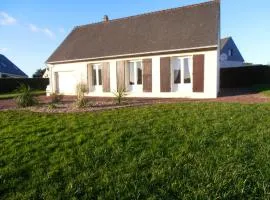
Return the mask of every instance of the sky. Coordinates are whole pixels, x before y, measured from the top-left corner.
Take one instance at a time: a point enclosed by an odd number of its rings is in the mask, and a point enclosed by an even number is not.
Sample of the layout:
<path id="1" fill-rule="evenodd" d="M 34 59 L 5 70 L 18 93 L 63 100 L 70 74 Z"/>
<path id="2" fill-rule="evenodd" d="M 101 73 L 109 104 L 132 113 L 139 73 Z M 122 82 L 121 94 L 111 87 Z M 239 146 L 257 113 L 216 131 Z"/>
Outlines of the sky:
<path id="1" fill-rule="evenodd" d="M 70 32 L 74 26 L 92 23 L 102 21 L 104 14 L 108 15 L 110 19 L 118 18 L 165 9 L 203 2 L 206 0 L 104 0 L 9 0 L 0 0 L 0 53 L 7 57 L 27 74 L 30 76 L 39 68 L 44 68 L 46 60 Z M 261 64 L 266 64 L 270 63 L 270 0 L 221 0 L 221 37 L 232 36 L 246 62 Z"/>

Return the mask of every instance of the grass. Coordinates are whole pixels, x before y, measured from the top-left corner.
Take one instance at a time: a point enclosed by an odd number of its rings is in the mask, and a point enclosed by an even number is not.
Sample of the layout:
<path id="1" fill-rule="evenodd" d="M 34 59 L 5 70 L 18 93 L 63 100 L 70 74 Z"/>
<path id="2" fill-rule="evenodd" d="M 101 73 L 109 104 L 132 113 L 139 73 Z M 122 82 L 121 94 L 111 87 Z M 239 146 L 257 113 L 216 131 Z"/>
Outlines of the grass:
<path id="1" fill-rule="evenodd" d="M 0 113 L 0 199 L 270 199 L 270 104 L 256 104 L 250 105 L 211 103 L 184 103 L 180 104 L 159 105 L 92 113 L 68 114 L 47 114 L 18 111 L 5 111 Z"/>
<path id="2" fill-rule="evenodd" d="M 262 94 L 268 97 L 270 97 L 270 89 L 266 89 L 268 90 L 262 91 Z"/>
<path id="3" fill-rule="evenodd" d="M 255 91 L 260 93 L 267 97 L 270 97 L 270 85 L 264 84 L 260 84 L 262 85 L 254 85 L 253 88 Z"/>
<path id="4" fill-rule="evenodd" d="M 14 92 L 12 93 L 7 93 L 1 94 L 0 92 L 0 100 L 5 99 L 11 99 L 17 96 L 19 93 Z M 32 91 L 32 92 L 35 96 L 44 95 L 46 94 L 46 91 Z"/>

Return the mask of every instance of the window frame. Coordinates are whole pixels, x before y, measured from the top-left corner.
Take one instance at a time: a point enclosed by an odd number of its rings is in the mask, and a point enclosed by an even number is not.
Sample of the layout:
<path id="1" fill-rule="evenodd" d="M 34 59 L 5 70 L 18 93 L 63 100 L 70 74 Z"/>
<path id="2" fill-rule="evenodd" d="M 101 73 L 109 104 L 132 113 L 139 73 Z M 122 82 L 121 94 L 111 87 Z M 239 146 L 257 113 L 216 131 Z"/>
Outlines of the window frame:
<path id="1" fill-rule="evenodd" d="M 97 86 L 101 86 L 103 85 L 102 80 L 102 67 L 101 63 L 95 63 L 93 64 L 92 65 L 92 78 L 91 76 L 92 80 L 92 86 L 96 87 Z M 96 84 L 94 84 L 94 81 L 93 76 L 95 76 Z M 99 76 L 99 72 L 101 72 L 100 74 L 100 78 Z"/>
<path id="2" fill-rule="evenodd" d="M 128 61 L 129 73 L 129 86 L 142 86 L 143 84 L 143 64 L 142 60 L 130 60 Z M 130 70 L 131 72 L 130 67 L 130 63 L 133 63 L 133 69 L 134 77 L 133 75 L 134 84 L 130 84 L 130 75 L 131 77 Z M 138 76 L 138 67 L 137 63 L 140 62 L 141 64 L 141 71 L 142 69 L 141 78 L 141 84 L 138 84 L 139 77 Z"/>
<path id="3" fill-rule="evenodd" d="M 171 57 L 171 82 L 172 88 L 179 88 L 174 90 L 178 91 L 180 88 L 189 87 L 191 87 L 193 83 L 193 55 L 188 55 L 186 56 L 175 56 Z M 174 64 L 173 59 L 177 59 L 180 60 L 180 83 L 175 83 L 174 76 L 175 65 Z M 185 65 L 184 60 L 187 59 L 188 59 L 188 64 L 189 69 L 190 81 L 189 83 L 185 83 Z"/>
<path id="4" fill-rule="evenodd" d="M 103 67 L 102 63 L 90 63 L 89 69 L 93 70 L 92 71 L 91 73 L 92 77 L 88 77 L 90 82 L 89 87 L 89 93 L 91 92 L 98 93 L 102 93 L 103 91 Z M 99 76 L 99 72 L 101 69 L 100 78 Z M 95 81 L 96 84 L 94 84 L 94 79 Z M 89 76 L 89 73 L 86 75 Z M 100 83 L 102 84 L 99 84 Z"/>

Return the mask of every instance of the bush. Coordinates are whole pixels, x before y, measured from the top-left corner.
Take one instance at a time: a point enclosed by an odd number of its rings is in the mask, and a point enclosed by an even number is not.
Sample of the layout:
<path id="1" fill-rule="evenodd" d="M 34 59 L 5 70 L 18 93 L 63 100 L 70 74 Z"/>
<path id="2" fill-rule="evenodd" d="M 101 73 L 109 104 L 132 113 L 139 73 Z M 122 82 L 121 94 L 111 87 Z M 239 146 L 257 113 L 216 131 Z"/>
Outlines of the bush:
<path id="1" fill-rule="evenodd" d="M 118 104 L 121 104 L 122 103 L 122 99 L 127 95 L 125 88 L 119 88 L 118 91 L 113 92 L 113 93 Z"/>
<path id="2" fill-rule="evenodd" d="M 84 95 L 85 95 L 85 94 L 88 90 L 87 84 L 82 83 L 78 83 L 76 87 L 77 98 L 75 104 L 76 107 L 79 108 L 83 108 L 87 106 L 88 104 L 88 102 Z"/>
<path id="3" fill-rule="evenodd" d="M 52 93 L 50 97 L 51 97 L 51 103 L 54 103 L 52 104 L 57 103 L 61 103 L 63 99 L 63 95 L 62 94 Z"/>
<path id="4" fill-rule="evenodd" d="M 38 103 L 37 99 L 35 98 L 29 85 L 21 84 L 17 90 L 15 91 L 18 93 L 19 93 L 15 98 L 16 103 L 18 107 L 25 107 L 32 106 Z"/>
<path id="5" fill-rule="evenodd" d="M 75 104 L 76 107 L 79 108 L 84 108 L 88 106 L 88 100 L 84 97 L 82 98 L 77 98 Z"/>
<path id="6" fill-rule="evenodd" d="M 82 97 L 83 96 L 84 98 L 84 95 L 87 91 L 88 93 L 88 88 L 87 84 L 83 83 L 79 83 L 76 85 L 76 89 L 77 97 Z"/>

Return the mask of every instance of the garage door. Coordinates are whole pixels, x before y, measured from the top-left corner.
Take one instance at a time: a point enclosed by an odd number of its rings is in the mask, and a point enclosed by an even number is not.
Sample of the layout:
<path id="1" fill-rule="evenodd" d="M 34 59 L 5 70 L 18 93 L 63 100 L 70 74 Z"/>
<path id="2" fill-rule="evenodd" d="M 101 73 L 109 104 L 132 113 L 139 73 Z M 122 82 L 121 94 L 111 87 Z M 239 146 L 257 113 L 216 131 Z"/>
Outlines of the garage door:
<path id="1" fill-rule="evenodd" d="M 74 72 L 57 72 L 56 75 L 56 80 L 57 90 L 59 93 L 68 94 L 74 94 L 75 92 L 76 84 L 75 75 L 74 77 Z"/>

